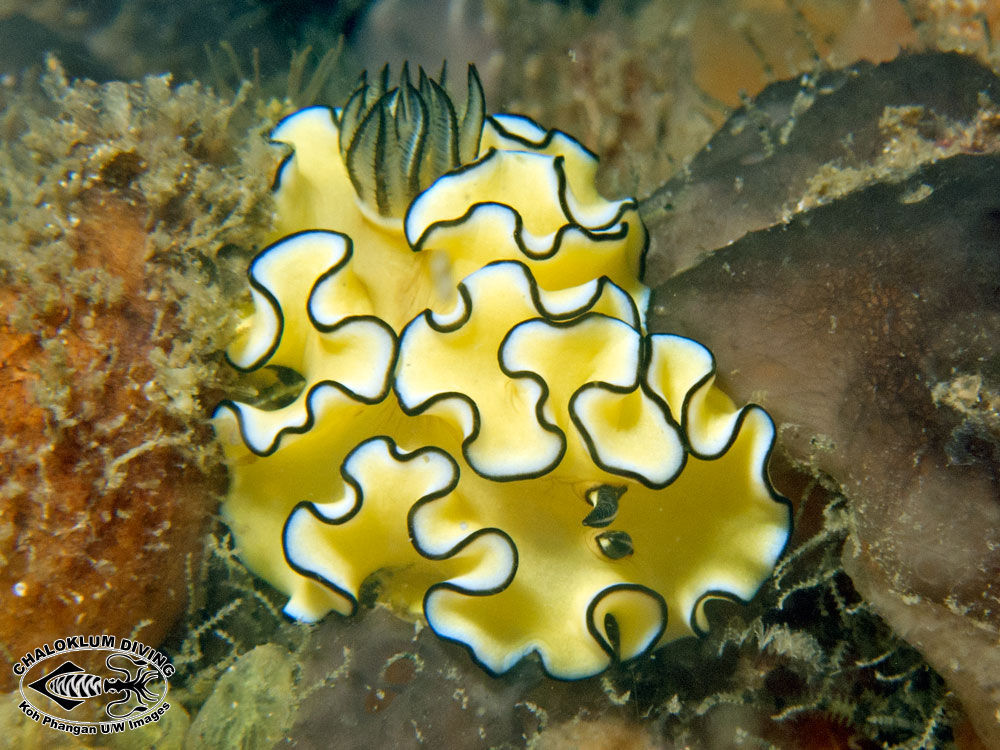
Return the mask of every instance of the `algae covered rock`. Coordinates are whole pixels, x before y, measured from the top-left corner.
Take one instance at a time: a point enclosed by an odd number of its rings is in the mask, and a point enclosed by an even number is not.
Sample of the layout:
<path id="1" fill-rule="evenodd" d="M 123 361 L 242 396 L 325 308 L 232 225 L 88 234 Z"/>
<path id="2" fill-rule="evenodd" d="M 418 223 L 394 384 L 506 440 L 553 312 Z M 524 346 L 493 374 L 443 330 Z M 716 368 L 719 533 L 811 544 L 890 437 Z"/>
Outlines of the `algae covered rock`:
<path id="1" fill-rule="evenodd" d="M 172 86 L 167 77 L 152 77 L 138 84 L 68 82 L 54 60 L 39 85 L 9 86 L 0 94 L 0 407 L 5 415 L 0 450 L 0 633 L 4 665 L 39 644 L 76 633 L 109 633 L 157 644 L 184 609 L 190 578 L 198 568 L 206 522 L 226 481 L 214 451 L 202 401 L 216 384 L 217 333 L 229 312 L 215 291 L 222 269 L 206 262 L 231 242 L 250 245 L 266 218 L 267 186 L 274 156 L 254 139 L 236 147 L 235 136 L 251 124 L 240 102 L 222 102 L 196 85 Z M 10 669 L 3 666 L 3 684 L 9 684 Z"/>

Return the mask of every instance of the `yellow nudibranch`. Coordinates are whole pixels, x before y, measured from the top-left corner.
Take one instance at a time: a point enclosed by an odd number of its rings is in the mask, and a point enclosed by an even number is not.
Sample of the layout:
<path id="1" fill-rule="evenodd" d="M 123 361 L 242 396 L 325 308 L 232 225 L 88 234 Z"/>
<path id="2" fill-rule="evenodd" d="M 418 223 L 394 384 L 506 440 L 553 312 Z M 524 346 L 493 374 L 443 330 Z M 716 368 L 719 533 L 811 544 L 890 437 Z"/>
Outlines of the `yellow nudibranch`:
<path id="1" fill-rule="evenodd" d="M 679 637 L 708 629 L 703 605 L 709 598 L 750 598 L 775 564 L 789 536 L 790 507 L 771 487 L 765 468 L 776 436 L 771 418 L 755 404 L 738 408 L 714 385 L 715 362 L 709 351 L 693 340 L 644 330 L 648 291 L 640 281 L 647 237 L 634 200 L 606 201 L 595 190 L 596 157 L 571 137 L 516 115 L 485 115 L 479 80 L 470 66 L 466 106 L 459 114 L 441 85 L 422 73 L 415 87 L 404 67 L 399 86 L 363 81 L 341 110 L 313 106 L 291 115 L 274 128 L 272 139 L 291 148 L 276 177 L 277 237 L 248 268 L 253 305 L 227 355 L 234 366 L 249 372 L 292 370 L 305 382 L 297 397 L 275 403 L 222 402 L 213 416 L 233 477 L 223 514 L 250 569 L 290 596 L 285 612 L 304 621 L 354 611 L 362 584 L 376 580 L 379 598 L 407 616 L 424 617 L 439 636 L 464 644 L 483 667 L 499 675 L 534 651 L 550 676 L 567 679 L 587 677 Z"/>

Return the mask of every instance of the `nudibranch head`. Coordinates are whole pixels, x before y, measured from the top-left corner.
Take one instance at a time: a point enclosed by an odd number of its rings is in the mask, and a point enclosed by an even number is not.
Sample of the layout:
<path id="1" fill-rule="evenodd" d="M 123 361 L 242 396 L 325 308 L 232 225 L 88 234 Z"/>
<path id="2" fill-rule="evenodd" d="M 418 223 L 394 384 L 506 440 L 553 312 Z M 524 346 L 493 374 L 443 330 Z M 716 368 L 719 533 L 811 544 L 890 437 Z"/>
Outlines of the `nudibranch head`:
<path id="1" fill-rule="evenodd" d="M 646 289 L 640 280 L 647 237 L 633 200 L 607 201 L 595 189 L 596 157 L 570 137 L 511 114 L 484 117 L 481 90 L 470 68 L 467 103 L 459 115 L 441 86 L 422 74 L 415 88 L 404 71 L 399 87 L 363 83 L 341 111 L 308 107 L 279 123 L 271 138 L 292 148 L 275 181 L 279 238 L 256 257 L 248 270 L 254 306 L 228 353 L 233 365 L 248 371 L 287 367 L 305 381 L 296 398 L 267 405 L 223 401 L 214 417 L 232 472 L 232 488 L 223 510 L 247 566 L 290 596 L 285 612 L 305 620 L 354 611 L 362 583 L 376 575 L 382 600 L 414 616 L 424 616 L 438 635 L 465 644 L 483 667 L 500 674 L 534 651 L 551 676 L 579 679 L 707 626 L 703 604 L 712 597 L 750 598 L 770 571 L 789 537 L 789 508 L 768 483 L 766 465 L 774 440 L 773 422 L 757 405 L 738 407 L 714 385 L 715 363 L 709 351 L 689 338 L 645 332 Z"/>
<path id="2" fill-rule="evenodd" d="M 357 195 L 384 216 L 401 216 L 413 199 L 443 174 L 473 160 L 478 153 L 485 112 L 485 104 L 481 85 L 473 67 L 469 69 L 466 103 L 461 113 L 457 113 L 443 86 L 419 70 L 418 87 L 412 86 L 407 65 L 404 63 L 399 86 L 388 88 L 388 65 L 383 69 L 376 83 L 370 86 L 366 73 L 341 111 L 338 120 L 339 151 Z"/>

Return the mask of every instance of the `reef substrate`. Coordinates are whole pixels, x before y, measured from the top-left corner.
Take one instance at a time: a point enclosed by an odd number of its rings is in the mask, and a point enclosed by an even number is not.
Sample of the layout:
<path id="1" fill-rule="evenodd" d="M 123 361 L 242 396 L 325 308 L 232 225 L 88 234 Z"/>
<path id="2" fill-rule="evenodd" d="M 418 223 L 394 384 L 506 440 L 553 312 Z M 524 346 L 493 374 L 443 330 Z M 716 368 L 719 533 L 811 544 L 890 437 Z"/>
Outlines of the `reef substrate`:
<path id="1" fill-rule="evenodd" d="M 969 57 L 931 53 L 833 73 L 796 92 L 793 84 L 777 84 L 735 116 L 692 165 L 690 176 L 666 185 L 645 206 L 653 235 L 663 240 L 650 260 L 651 328 L 697 337 L 711 347 L 725 366 L 719 378 L 737 397 L 758 400 L 776 416 L 781 445 L 791 461 L 847 497 L 850 529 L 842 564 L 865 599 L 942 674 L 985 744 L 1000 745 L 997 641 L 1000 636 L 1000 504 L 998 500 L 1000 437 L 997 420 L 1000 256 L 1000 158 L 1000 80 Z M 718 221 L 687 221 L 695 217 L 716 216 Z M 711 207 L 735 206 L 722 214 Z"/>
<path id="2" fill-rule="evenodd" d="M 234 243 L 252 246 L 254 233 L 267 223 L 267 187 L 275 157 L 256 137 L 237 147 L 243 101 L 223 102 L 196 85 L 172 86 L 168 77 L 151 77 L 139 84 L 69 82 L 54 59 L 40 82 L 9 83 L 0 93 L 0 405 L 4 417 L 0 453 L 0 650 L 3 664 L 36 645 L 75 633 L 110 633 L 156 645 L 185 608 L 189 587 L 199 567 L 206 522 L 226 484 L 204 415 L 204 397 L 216 386 L 217 335 L 228 313 L 215 290 L 225 271 L 215 254 Z M 10 687 L 10 668 L 1 665 L 2 684 Z"/>

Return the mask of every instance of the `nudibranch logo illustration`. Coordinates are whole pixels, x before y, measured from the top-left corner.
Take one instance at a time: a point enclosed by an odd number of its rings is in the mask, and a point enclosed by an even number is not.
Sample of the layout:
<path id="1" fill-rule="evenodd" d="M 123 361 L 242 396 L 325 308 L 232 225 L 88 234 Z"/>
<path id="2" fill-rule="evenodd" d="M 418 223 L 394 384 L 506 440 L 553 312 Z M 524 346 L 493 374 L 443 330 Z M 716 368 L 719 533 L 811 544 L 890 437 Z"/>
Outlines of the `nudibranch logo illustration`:
<path id="1" fill-rule="evenodd" d="M 390 88 L 387 69 L 372 83 L 364 76 L 343 108 L 309 107 L 279 122 L 270 138 L 288 151 L 275 179 L 276 235 L 249 265 L 249 300 L 227 357 L 262 394 L 255 402 L 223 401 L 213 417 L 233 478 L 223 511 L 247 567 L 290 596 L 284 612 L 302 621 L 355 612 L 362 584 L 376 580 L 380 599 L 402 616 L 425 619 L 439 636 L 462 644 L 492 674 L 504 673 L 525 656 L 536 653 L 548 675 L 579 679 L 709 627 L 704 605 L 710 598 L 750 599 L 770 572 L 789 538 L 790 505 L 772 489 L 766 470 L 776 433 L 769 415 L 757 405 L 736 406 L 715 384 L 716 364 L 710 352 L 695 340 L 646 330 L 649 289 L 640 281 L 649 239 L 634 199 L 606 200 L 596 190 L 597 157 L 571 137 L 514 114 L 488 114 L 475 68 L 469 67 L 465 105 L 457 107 L 440 83 L 421 71 L 415 86 L 405 65 L 398 85 Z"/>
<path id="2" fill-rule="evenodd" d="M 44 726 L 70 734 L 112 734 L 138 728 L 159 720 L 170 707 L 166 700 L 169 678 L 175 671 L 166 656 L 155 649 L 130 639 L 123 639 L 118 644 L 115 636 L 74 636 L 57 640 L 28 652 L 14 664 L 13 672 L 19 678 L 22 700 L 18 707 L 28 718 Z M 98 703 L 98 714 L 103 713 L 107 720 L 84 721 L 72 713 L 88 702 Z"/>

